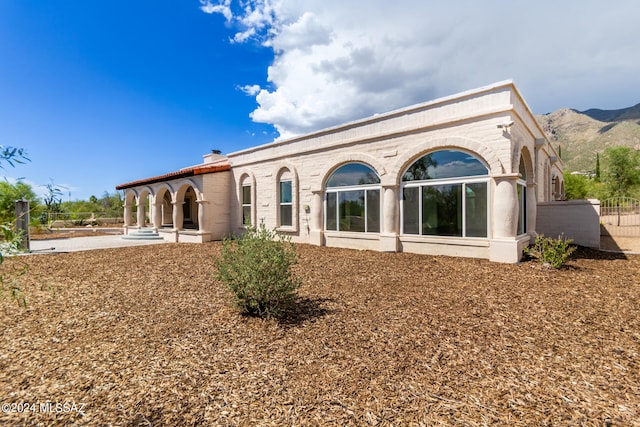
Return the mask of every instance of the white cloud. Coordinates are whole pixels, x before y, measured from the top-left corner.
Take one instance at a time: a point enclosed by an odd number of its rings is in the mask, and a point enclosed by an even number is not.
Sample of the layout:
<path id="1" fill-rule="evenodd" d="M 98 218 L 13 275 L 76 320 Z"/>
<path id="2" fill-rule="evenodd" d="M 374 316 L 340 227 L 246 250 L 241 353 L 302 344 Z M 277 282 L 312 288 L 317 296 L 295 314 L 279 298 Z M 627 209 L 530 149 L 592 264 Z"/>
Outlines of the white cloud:
<path id="1" fill-rule="evenodd" d="M 222 14 L 226 19 L 227 21 L 231 21 L 233 19 L 233 15 L 231 11 L 230 6 L 231 0 L 225 0 L 219 4 L 214 4 L 209 0 L 200 0 L 201 5 L 200 9 L 204 12 L 209 14 L 218 13 Z"/>
<path id="2" fill-rule="evenodd" d="M 255 96 L 260 92 L 261 88 L 259 85 L 246 85 L 239 88 L 246 94 L 250 96 Z"/>
<path id="3" fill-rule="evenodd" d="M 273 124 L 283 137 L 290 136 L 462 91 L 512 77 L 536 113 L 542 113 L 566 106 L 582 109 L 591 107 L 619 108 L 636 104 L 640 86 L 637 72 L 640 68 L 640 39 L 634 35 L 640 4 L 632 0 L 620 0 L 605 7 L 597 0 L 557 2 L 549 0 L 514 4 L 505 0 L 495 0 L 489 3 L 466 0 L 447 2 L 388 1 L 371 0 L 365 4 L 340 0 L 246 0 L 235 6 L 228 0 L 213 4 L 208 0 L 202 6 L 212 13 L 221 13 L 241 29 L 234 37 L 235 42 L 257 41 L 274 49 L 274 61 L 267 71 L 268 86 L 257 88 L 254 81 L 248 87 L 258 103 L 258 108 L 250 114 L 254 121 Z"/>

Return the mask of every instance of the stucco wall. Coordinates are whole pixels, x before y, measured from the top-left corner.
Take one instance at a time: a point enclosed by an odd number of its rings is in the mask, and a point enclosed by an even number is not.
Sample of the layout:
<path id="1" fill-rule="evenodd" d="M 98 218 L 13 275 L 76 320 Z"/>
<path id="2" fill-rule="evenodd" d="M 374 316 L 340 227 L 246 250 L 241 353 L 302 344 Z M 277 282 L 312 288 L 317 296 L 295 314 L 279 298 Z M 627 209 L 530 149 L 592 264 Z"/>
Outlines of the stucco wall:
<path id="1" fill-rule="evenodd" d="M 513 207 L 513 200 L 503 203 L 505 197 L 514 197 L 520 154 L 527 158 L 528 182 L 532 189 L 528 212 L 528 231 L 535 232 L 535 201 L 545 197 L 535 187 L 544 172 L 539 166 L 553 152 L 532 115 L 513 86 L 509 84 L 483 91 L 462 94 L 300 137 L 239 151 L 228 155 L 234 184 L 230 202 L 232 231 L 241 230 L 241 180 L 253 184 L 253 223 L 264 223 L 269 229 L 278 226 L 278 175 L 284 170 L 291 172 L 298 184 L 294 195 L 294 226 L 284 230 L 298 242 L 383 250 L 401 250 L 489 258 L 514 262 L 519 259 L 521 248 L 520 239 L 515 237 L 515 225 L 504 225 L 505 219 L 512 222 L 518 215 L 503 215 L 504 206 Z M 420 236 L 401 237 L 399 233 L 401 178 L 406 168 L 425 153 L 440 149 L 457 149 L 471 153 L 488 167 L 491 178 L 489 185 L 491 221 L 489 236 L 485 239 L 455 239 Z M 383 223 L 388 223 L 385 217 L 394 216 L 393 225 L 374 235 L 355 236 L 324 231 L 324 188 L 326 180 L 337 167 L 350 162 L 361 162 L 373 168 L 381 179 Z M 492 239 L 500 239 L 492 251 L 490 247 Z M 513 122 L 512 126 L 505 128 L 500 125 Z M 503 190 L 497 193 L 498 182 Z M 390 204 L 389 197 L 396 199 Z"/>
<path id="2" fill-rule="evenodd" d="M 574 243 L 583 246 L 595 248 L 599 248 L 600 244 L 600 200 L 590 199 L 588 200 L 575 200 L 559 202 L 539 203 L 537 211 L 537 232 L 546 236 L 556 238 L 562 234 L 567 238 L 572 239 Z"/>

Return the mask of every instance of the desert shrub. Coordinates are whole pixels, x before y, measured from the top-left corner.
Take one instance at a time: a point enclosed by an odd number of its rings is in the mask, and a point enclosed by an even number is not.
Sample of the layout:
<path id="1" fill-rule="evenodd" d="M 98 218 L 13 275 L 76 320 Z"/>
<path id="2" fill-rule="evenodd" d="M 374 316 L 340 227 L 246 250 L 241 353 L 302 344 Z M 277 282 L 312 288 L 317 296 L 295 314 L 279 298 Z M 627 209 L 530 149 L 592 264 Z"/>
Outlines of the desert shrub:
<path id="1" fill-rule="evenodd" d="M 291 268 L 296 262 L 296 254 L 295 247 L 289 238 L 278 234 L 273 230 L 268 230 L 263 224 L 259 228 L 249 227 L 245 234 L 234 239 L 224 239 L 220 255 L 214 260 L 217 271 L 215 277 L 229 288 L 233 296 L 234 304 L 241 312 L 262 317 L 280 317 L 286 308 L 292 304 L 297 297 L 297 290 L 300 286 L 300 280 L 293 275 Z"/>
<path id="2" fill-rule="evenodd" d="M 549 238 L 541 234 L 537 236 L 534 244 L 524 250 L 526 254 L 538 259 L 541 264 L 550 266 L 557 269 L 561 268 L 568 259 L 571 254 L 576 250 L 575 246 L 570 245 L 572 241 L 571 239 L 564 239 L 562 235 L 557 239 Z"/>
<path id="3" fill-rule="evenodd" d="M 17 262 L 7 269 L 4 268 L 0 269 L 0 299 L 8 297 L 12 300 L 16 301 L 19 306 L 26 307 L 26 298 L 21 284 L 19 278 L 25 274 L 27 269 L 25 262 Z M 6 256 L 13 256 L 20 252 L 21 232 L 16 231 L 14 222 L 0 223 L 0 266 L 2 265 Z"/>

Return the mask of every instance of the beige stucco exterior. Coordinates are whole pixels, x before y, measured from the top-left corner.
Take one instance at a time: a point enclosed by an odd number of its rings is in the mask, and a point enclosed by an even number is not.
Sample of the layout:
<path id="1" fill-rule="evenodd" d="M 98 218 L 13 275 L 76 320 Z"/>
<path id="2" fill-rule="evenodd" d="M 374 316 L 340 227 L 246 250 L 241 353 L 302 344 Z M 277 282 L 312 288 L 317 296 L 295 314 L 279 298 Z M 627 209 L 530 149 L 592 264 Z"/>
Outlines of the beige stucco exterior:
<path id="1" fill-rule="evenodd" d="M 163 232 L 173 241 L 207 241 L 242 232 L 242 186 L 251 186 L 251 224 L 263 223 L 291 236 L 295 242 L 381 251 L 397 251 L 483 258 L 501 262 L 518 262 L 523 249 L 535 236 L 537 202 L 549 202 L 560 197 L 562 165 L 532 113 L 511 81 L 507 81 L 448 97 L 398 110 L 306 135 L 243 150 L 223 156 L 217 154 L 205 156 L 205 165 L 228 164 L 228 170 L 176 178 L 170 176 L 118 186 L 126 192 L 126 228 L 143 225 L 147 210 L 153 227 Z M 411 164 L 425 154 L 441 149 L 452 149 L 468 153 L 483 163 L 489 171 L 489 222 L 487 238 L 474 238 L 408 235 L 401 232 L 402 175 Z M 380 177 L 381 218 L 380 231 L 373 233 L 328 231 L 325 226 L 326 182 L 339 166 L 354 162 L 369 166 Z M 283 177 L 292 182 L 292 225 L 279 227 L 279 182 Z M 526 233 L 517 234 L 520 204 L 517 187 L 526 183 Z M 173 209 L 184 203 L 196 203 L 198 215 L 195 230 L 185 230 L 180 212 L 194 212 L 194 208 Z M 163 227 L 162 204 L 168 197 L 172 201 L 172 228 Z M 130 217 L 133 203 L 145 203 L 148 197 L 151 207 L 146 210 L 139 208 L 137 221 Z M 520 174 L 520 158 L 524 161 L 526 176 Z M 184 198 L 189 187 L 195 196 Z"/>

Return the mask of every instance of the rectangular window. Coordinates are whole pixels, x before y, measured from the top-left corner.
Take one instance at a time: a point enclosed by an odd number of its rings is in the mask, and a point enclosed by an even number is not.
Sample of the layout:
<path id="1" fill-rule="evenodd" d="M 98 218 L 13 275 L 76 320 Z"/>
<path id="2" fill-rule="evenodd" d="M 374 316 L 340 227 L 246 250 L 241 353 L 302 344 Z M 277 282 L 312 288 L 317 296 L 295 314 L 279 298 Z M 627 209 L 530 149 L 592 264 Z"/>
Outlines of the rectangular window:
<path id="1" fill-rule="evenodd" d="M 403 188 L 403 233 L 408 234 L 420 234 L 419 228 L 420 204 L 420 188 L 418 187 Z"/>
<path id="2" fill-rule="evenodd" d="M 462 215 L 461 184 L 450 184 L 448 185 L 426 186 L 423 189 L 422 235 L 428 235 L 451 236 L 462 236 Z"/>
<path id="3" fill-rule="evenodd" d="M 251 213 L 252 209 L 251 196 L 251 185 L 242 185 L 242 225 L 251 225 Z"/>
<path id="4" fill-rule="evenodd" d="M 292 196 L 292 181 L 281 181 L 279 190 L 280 194 L 280 199 L 279 203 L 280 207 L 280 226 L 293 226 Z"/>
<path id="5" fill-rule="evenodd" d="M 339 230 L 342 231 L 365 232 L 365 213 L 364 190 L 355 190 L 353 191 L 344 191 L 339 193 Z"/>
<path id="6" fill-rule="evenodd" d="M 472 183 L 465 185 L 465 222 L 466 220 L 465 233 L 465 237 L 487 237 L 488 232 L 487 227 L 487 183 Z"/>
<path id="7" fill-rule="evenodd" d="M 366 190 L 366 219 L 367 217 L 366 226 L 366 232 L 380 232 L 380 190 Z"/>
<path id="8" fill-rule="evenodd" d="M 332 193 L 327 193 L 326 198 L 326 230 L 337 230 L 337 193 L 330 192 Z"/>

